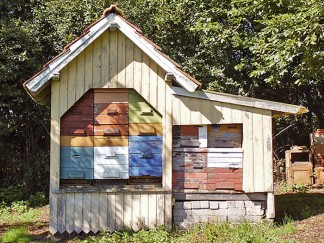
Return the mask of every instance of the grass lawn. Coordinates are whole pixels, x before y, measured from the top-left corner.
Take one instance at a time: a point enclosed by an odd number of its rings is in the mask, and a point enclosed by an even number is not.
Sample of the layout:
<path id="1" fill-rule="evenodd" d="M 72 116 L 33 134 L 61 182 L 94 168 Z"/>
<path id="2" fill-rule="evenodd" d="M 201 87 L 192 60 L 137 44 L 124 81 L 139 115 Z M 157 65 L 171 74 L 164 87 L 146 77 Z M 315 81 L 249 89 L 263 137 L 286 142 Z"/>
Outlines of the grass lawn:
<path id="1" fill-rule="evenodd" d="M 48 231 L 49 211 L 49 206 L 37 208 L 29 208 L 18 203 L 10 207 L 0 207 L 0 242 L 55 242 L 59 239 L 62 242 L 170 242 L 322 242 L 317 240 L 322 239 L 324 233 L 319 235 L 323 230 L 324 224 L 324 194 L 320 193 L 299 193 L 295 194 L 284 194 L 276 196 L 276 205 L 277 223 L 266 222 L 251 224 L 245 222 L 237 223 L 222 222 L 216 223 L 198 224 L 192 229 L 186 231 L 182 231 L 174 229 L 170 231 L 160 228 L 153 230 L 135 232 L 128 230 L 111 233 L 106 232 L 93 236 L 75 236 L 75 234 L 69 235 L 64 234 L 59 237 L 54 238 Z"/>

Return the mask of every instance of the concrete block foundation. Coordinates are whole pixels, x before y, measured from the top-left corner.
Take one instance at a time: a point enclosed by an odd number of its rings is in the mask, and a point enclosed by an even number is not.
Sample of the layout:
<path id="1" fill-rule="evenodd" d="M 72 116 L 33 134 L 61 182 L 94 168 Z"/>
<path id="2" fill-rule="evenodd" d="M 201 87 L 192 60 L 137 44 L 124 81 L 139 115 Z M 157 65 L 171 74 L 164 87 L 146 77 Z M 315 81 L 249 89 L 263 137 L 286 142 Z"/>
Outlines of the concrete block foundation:
<path id="1" fill-rule="evenodd" d="M 258 222 L 262 220 L 265 216 L 265 201 L 219 201 L 215 200 L 205 201 L 207 200 L 201 201 L 196 200 L 194 201 L 175 201 L 173 208 L 173 222 L 175 226 L 179 226 L 185 228 L 189 227 L 197 223 L 226 221 L 235 222 L 247 221 L 250 222 Z"/>

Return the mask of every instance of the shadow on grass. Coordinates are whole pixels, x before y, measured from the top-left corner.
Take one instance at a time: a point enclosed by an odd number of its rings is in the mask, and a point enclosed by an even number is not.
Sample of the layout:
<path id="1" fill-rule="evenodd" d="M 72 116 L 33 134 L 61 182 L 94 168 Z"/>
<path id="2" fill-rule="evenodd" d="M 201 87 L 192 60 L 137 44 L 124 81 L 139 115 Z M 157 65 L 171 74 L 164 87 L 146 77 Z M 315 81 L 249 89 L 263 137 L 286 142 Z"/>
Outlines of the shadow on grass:
<path id="1" fill-rule="evenodd" d="M 292 194 L 288 194 L 276 195 L 275 198 L 276 211 L 276 215 L 275 222 L 282 223 L 286 217 L 295 220 L 301 220 L 309 218 L 312 216 L 318 215 L 324 213 L 324 194 L 318 193 L 296 193 Z"/>

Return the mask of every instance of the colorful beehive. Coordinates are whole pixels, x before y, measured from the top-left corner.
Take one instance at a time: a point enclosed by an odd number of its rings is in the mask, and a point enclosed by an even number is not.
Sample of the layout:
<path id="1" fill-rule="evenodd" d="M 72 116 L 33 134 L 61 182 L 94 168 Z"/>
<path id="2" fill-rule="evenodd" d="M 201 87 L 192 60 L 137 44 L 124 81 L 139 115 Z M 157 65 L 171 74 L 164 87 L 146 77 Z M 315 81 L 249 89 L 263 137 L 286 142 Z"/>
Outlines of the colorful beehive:
<path id="1" fill-rule="evenodd" d="M 128 179 L 131 177 L 162 177 L 162 118 L 138 93 L 132 90 L 124 89 L 96 89 L 88 92 L 72 107 L 62 116 L 61 123 L 61 179 L 93 179 L 97 180 L 104 179 Z"/>
<path id="2" fill-rule="evenodd" d="M 262 218 L 274 219 L 274 204 L 272 158 L 272 117 L 285 114 L 300 114 L 307 111 L 304 107 L 202 90 L 201 83 L 182 70 L 179 65 L 162 53 L 161 49 L 142 35 L 139 29 L 124 19 L 116 4 L 105 10 L 101 18 L 87 28 L 79 38 L 69 44 L 60 55 L 46 64 L 44 68 L 24 84 L 26 91 L 41 104 L 51 104 L 50 209 L 50 233 L 112 231 L 131 227 L 135 230 L 153 228 L 160 225 L 171 227 L 172 223 L 181 224 L 203 222 L 211 220 L 243 220 L 258 221 Z"/>
<path id="3" fill-rule="evenodd" d="M 242 176 L 243 172 L 242 167 L 243 161 L 242 138 L 242 127 L 238 124 L 229 125 L 225 124 L 222 125 L 215 124 L 211 125 L 195 126 L 186 125 L 173 127 L 173 186 L 174 190 L 190 189 L 207 190 L 212 190 L 225 189 L 242 191 Z"/>

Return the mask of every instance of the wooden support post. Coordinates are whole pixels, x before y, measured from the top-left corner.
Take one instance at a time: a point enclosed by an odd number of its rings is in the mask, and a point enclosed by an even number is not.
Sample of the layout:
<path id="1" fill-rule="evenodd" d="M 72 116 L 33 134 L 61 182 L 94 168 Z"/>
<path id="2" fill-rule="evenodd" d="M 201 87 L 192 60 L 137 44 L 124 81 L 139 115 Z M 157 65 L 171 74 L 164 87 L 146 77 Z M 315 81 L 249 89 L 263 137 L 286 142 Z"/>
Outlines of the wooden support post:
<path id="1" fill-rule="evenodd" d="M 266 218 L 269 219 L 274 219 L 275 217 L 275 206 L 274 193 L 268 193 L 267 196 L 267 201 Z"/>

